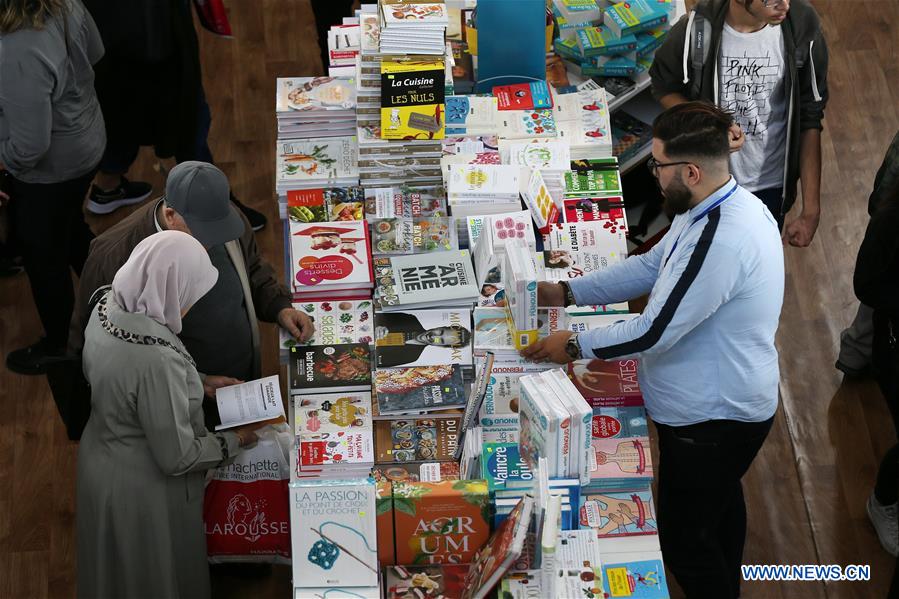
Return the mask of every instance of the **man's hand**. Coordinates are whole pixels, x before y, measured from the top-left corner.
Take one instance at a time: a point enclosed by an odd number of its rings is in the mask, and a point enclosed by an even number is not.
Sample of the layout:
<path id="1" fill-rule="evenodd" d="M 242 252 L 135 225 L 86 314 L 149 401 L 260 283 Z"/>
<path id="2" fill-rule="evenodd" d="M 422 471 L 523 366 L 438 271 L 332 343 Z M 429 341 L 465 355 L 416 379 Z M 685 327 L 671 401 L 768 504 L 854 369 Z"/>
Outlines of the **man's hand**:
<path id="1" fill-rule="evenodd" d="M 565 306 L 565 293 L 561 284 L 549 282 L 538 282 L 538 306 L 542 307 Z"/>
<path id="2" fill-rule="evenodd" d="M 203 383 L 204 392 L 207 397 L 215 398 L 217 389 L 242 383 L 243 381 L 230 377 L 215 375 L 207 375 L 204 380 Z"/>
<path id="3" fill-rule="evenodd" d="M 809 246 L 813 239 L 819 223 L 819 214 L 807 214 L 803 213 L 796 219 L 787 224 L 783 236 L 784 243 L 789 243 L 791 246 L 803 248 Z"/>
<path id="4" fill-rule="evenodd" d="M 304 313 L 292 308 L 284 308 L 278 314 L 277 318 L 279 325 L 298 341 L 305 342 L 309 340 L 313 334 L 315 329 L 312 320 Z"/>
<path id="5" fill-rule="evenodd" d="M 566 346 L 569 339 L 574 333 L 570 331 L 558 331 L 543 339 L 538 341 L 521 351 L 522 356 L 536 362 L 553 362 L 559 364 L 566 364 L 573 361 L 566 351 Z"/>
<path id="6" fill-rule="evenodd" d="M 732 153 L 740 150 L 745 141 L 745 135 L 739 124 L 733 123 L 730 128 L 729 132 L 730 152 Z"/>

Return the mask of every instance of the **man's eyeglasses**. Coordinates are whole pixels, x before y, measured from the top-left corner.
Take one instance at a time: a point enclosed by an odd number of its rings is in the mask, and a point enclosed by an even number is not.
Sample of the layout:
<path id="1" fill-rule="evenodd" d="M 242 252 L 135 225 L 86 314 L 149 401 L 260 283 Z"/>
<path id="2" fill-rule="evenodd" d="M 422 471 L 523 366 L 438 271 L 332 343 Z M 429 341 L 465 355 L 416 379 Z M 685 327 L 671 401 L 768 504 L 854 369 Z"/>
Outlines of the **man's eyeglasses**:
<path id="1" fill-rule="evenodd" d="M 657 161 L 653 156 L 647 162 L 647 166 L 653 176 L 657 178 L 659 169 L 665 167 L 677 165 L 693 164 L 692 162 L 684 161 L 673 162 L 667 163 L 661 163 Z"/>
<path id="2" fill-rule="evenodd" d="M 790 0 L 762 0 L 763 5 L 767 8 L 779 9 L 784 7 L 788 2 Z"/>

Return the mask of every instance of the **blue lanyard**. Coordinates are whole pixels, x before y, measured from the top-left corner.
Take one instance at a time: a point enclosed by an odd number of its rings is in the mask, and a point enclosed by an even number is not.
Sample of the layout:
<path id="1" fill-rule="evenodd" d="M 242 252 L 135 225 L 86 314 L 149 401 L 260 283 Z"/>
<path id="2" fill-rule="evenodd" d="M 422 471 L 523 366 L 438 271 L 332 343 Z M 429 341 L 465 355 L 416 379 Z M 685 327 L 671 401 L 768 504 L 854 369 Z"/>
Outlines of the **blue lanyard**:
<path id="1" fill-rule="evenodd" d="M 715 201 L 715 202 L 694 218 L 690 224 L 682 229 L 674 243 L 665 261 L 665 267 L 667 264 L 677 247 L 681 235 L 698 222 L 707 216 L 710 212 L 718 207 L 731 197 L 736 191 L 738 186 L 735 182 L 732 188 L 722 197 Z"/>

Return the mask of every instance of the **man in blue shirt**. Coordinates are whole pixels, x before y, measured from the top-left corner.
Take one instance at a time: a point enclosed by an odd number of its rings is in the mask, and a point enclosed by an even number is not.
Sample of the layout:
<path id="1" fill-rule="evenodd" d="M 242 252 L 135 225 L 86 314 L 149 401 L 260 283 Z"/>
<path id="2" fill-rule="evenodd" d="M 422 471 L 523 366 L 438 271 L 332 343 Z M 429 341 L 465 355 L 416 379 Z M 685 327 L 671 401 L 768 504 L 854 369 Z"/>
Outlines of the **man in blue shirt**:
<path id="1" fill-rule="evenodd" d="M 778 403 L 778 357 L 774 342 L 783 300 L 784 270 L 782 243 L 775 219 L 759 199 L 738 185 L 728 171 L 728 133 L 733 116 L 708 103 L 690 102 L 673 107 L 655 119 L 650 167 L 675 218 L 667 235 L 648 253 L 632 257 L 605 270 L 559 284 L 540 283 L 540 306 L 610 304 L 649 294 L 648 306 L 638 318 L 579 334 L 558 332 L 526 349 L 524 355 L 535 360 L 563 363 L 582 358 L 614 359 L 637 356 L 641 360 L 639 377 L 648 413 L 657 425 L 660 449 L 658 515 L 660 539 L 665 561 L 689 597 L 738 597 L 746 519 L 741 480 L 769 432 Z"/>

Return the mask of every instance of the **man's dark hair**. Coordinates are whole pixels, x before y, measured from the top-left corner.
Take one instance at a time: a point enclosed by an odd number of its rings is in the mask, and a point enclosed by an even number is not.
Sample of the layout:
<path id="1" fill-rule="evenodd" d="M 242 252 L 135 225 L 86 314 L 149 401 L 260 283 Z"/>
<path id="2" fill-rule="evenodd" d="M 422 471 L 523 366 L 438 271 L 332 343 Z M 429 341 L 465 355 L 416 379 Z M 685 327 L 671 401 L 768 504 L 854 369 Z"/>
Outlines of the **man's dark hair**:
<path id="1" fill-rule="evenodd" d="M 729 129 L 733 123 L 733 115 L 710 103 L 697 101 L 692 101 L 673 106 L 658 116 L 653 123 L 653 137 L 663 142 L 665 154 L 672 158 L 690 157 L 720 159 L 729 156 Z"/>

